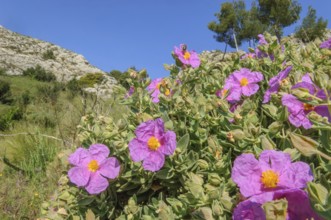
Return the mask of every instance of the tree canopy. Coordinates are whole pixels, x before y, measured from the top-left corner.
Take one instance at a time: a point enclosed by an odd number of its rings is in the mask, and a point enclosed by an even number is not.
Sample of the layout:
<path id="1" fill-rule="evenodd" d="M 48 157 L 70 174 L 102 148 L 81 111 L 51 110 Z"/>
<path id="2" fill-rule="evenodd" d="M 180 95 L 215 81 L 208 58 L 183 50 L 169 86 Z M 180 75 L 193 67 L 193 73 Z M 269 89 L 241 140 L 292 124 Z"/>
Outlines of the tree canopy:
<path id="1" fill-rule="evenodd" d="M 295 38 L 296 37 L 300 39 L 304 42 L 309 42 L 314 40 L 318 37 L 322 37 L 325 33 L 328 22 L 327 20 L 323 20 L 323 18 L 321 17 L 317 19 L 316 12 L 317 11 L 310 6 L 309 6 L 307 15 L 306 16 L 303 20 L 301 25 L 296 28 Z"/>

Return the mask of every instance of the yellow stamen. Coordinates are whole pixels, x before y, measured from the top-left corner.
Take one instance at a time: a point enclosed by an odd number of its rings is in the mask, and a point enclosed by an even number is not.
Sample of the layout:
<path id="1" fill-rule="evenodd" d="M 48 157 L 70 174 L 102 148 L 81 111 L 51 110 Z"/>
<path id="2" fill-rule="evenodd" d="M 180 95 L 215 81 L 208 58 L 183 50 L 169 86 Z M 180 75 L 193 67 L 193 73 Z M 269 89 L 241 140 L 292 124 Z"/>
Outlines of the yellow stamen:
<path id="1" fill-rule="evenodd" d="M 223 89 L 221 92 L 222 97 L 224 97 L 228 91 L 228 89 Z"/>
<path id="2" fill-rule="evenodd" d="M 88 167 L 89 171 L 94 172 L 96 172 L 99 168 L 98 162 L 96 160 L 92 160 L 88 163 Z"/>
<path id="3" fill-rule="evenodd" d="M 248 79 L 246 78 L 242 78 L 240 81 L 240 85 L 243 86 L 249 85 L 248 84 Z"/>
<path id="4" fill-rule="evenodd" d="M 313 111 L 315 107 L 312 105 L 305 103 L 302 105 L 304 106 L 304 110 L 309 111 Z"/>
<path id="5" fill-rule="evenodd" d="M 288 78 L 284 78 L 286 79 L 282 79 L 280 82 L 280 85 L 283 86 L 287 86 L 289 83 Z"/>
<path id="6" fill-rule="evenodd" d="M 167 97 L 168 96 L 170 95 L 170 90 L 167 88 L 164 93 Z"/>
<path id="7" fill-rule="evenodd" d="M 261 181 L 263 184 L 265 188 L 273 188 L 277 187 L 277 185 L 279 181 L 279 175 L 275 172 L 272 170 L 267 170 L 263 172 L 262 171 Z"/>
<path id="8" fill-rule="evenodd" d="M 157 88 L 159 90 L 162 83 L 158 83 L 156 86 L 156 90 Z"/>
<path id="9" fill-rule="evenodd" d="M 186 60 L 190 59 L 190 55 L 191 56 L 189 52 L 186 51 L 184 54 L 184 59 Z"/>
<path id="10" fill-rule="evenodd" d="M 154 151 L 158 149 L 160 146 L 161 145 L 159 141 L 156 137 L 152 136 L 152 138 L 151 136 L 147 142 L 147 146 L 148 144 L 149 149 L 154 150 Z"/>

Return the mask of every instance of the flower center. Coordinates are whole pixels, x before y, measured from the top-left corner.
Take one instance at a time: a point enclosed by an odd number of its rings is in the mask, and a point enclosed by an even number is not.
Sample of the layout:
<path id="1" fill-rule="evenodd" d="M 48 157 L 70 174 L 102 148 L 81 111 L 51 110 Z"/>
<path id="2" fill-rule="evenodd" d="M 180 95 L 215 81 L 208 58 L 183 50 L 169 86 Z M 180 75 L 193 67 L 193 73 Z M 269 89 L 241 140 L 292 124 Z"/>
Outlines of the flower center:
<path id="1" fill-rule="evenodd" d="M 282 79 L 280 82 L 280 85 L 283 86 L 287 86 L 289 83 L 288 78 L 284 78 L 286 79 Z"/>
<path id="2" fill-rule="evenodd" d="M 262 171 L 261 181 L 263 184 L 265 188 L 273 188 L 277 187 L 277 185 L 279 181 L 279 175 L 275 172 L 271 170 L 267 170 L 263 172 Z"/>
<path id="3" fill-rule="evenodd" d="M 167 88 L 164 93 L 167 97 L 168 96 L 170 95 L 170 90 Z"/>
<path id="4" fill-rule="evenodd" d="M 303 104 L 304 110 L 309 111 L 313 111 L 314 110 L 314 106 L 306 103 Z"/>
<path id="5" fill-rule="evenodd" d="M 223 89 L 221 92 L 223 98 L 225 96 L 228 91 L 228 89 Z"/>
<path id="6" fill-rule="evenodd" d="M 158 83 L 156 86 L 156 90 L 157 88 L 159 90 L 162 83 Z"/>
<path id="7" fill-rule="evenodd" d="M 190 59 L 190 55 L 191 56 L 189 52 L 186 51 L 184 54 L 184 59 L 186 60 Z"/>
<path id="8" fill-rule="evenodd" d="M 96 172 L 99 168 L 98 162 L 95 160 L 91 160 L 88 164 L 88 170 L 92 172 Z"/>
<path id="9" fill-rule="evenodd" d="M 240 85 L 242 86 L 244 86 L 248 85 L 248 79 L 244 77 L 244 79 L 243 77 L 240 81 Z"/>
<path id="10" fill-rule="evenodd" d="M 151 136 L 147 142 L 147 146 L 148 144 L 149 149 L 156 151 L 160 146 L 161 145 L 159 141 L 156 137 L 152 136 L 152 138 Z"/>

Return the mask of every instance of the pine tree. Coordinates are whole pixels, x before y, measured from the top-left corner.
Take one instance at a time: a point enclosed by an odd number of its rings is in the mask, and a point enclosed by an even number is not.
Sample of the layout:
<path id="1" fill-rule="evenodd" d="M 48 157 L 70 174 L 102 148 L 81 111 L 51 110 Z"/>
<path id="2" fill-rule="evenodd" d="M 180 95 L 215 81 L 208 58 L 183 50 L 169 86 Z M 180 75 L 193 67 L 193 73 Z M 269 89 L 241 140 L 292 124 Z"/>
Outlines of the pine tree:
<path id="1" fill-rule="evenodd" d="M 245 5 L 244 1 L 240 0 L 241 1 L 236 1 L 232 3 L 228 2 L 222 4 L 221 6 L 220 13 L 215 14 L 218 20 L 217 22 L 214 21 L 209 23 L 208 26 L 209 29 L 216 33 L 215 38 L 218 42 L 223 42 L 227 45 L 229 45 L 233 48 L 240 46 L 242 41 L 240 32 L 242 28 L 244 20 L 246 19 L 247 13 L 245 9 Z M 225 51 L 226 53 L 226 48 Z"/>
<path id="2" fill-rule="evenodd" d="M 300 17 L 299 15 L 301 11 L 301 6 L 297 0 L 259 0 L 259 18 L 261 22 L 269 26 L 269 30 L 271 33 L 276 35 L 279 41 L 283 33 L 283 28 L 291 25 L 297 21 Z"/>
<path id="3" fill-rule="evenodd" d="M 304 42 L 309 42 L 314 40 L 318 37 L 323 37 L 324 33 L 325 33 L 328 22 L 327 20 L 323 20 L 321 16 L 317 21 L 316 10 L 309 6 L 307 15 L 303 20 L 301 26 L 297 27 L 296 30 L 295 37 L 299 38 L 300 39 Z"/>

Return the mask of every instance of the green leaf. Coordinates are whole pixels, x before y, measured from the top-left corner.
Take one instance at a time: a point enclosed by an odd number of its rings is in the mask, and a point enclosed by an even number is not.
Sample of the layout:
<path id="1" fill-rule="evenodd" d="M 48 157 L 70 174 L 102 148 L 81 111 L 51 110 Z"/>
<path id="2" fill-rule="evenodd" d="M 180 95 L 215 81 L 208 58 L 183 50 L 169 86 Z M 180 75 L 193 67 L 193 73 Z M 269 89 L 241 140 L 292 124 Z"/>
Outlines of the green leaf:
<path id="1" fill-rule="evenodd" d="M 287 215 L 287 210 L 288 204 L 286 199 L 279 199 L 281 200 L 277 200 L 264 203 L 262 206 L 266 214 L 266 220 L 285 220 Z"/>
<path id="2" fill-rule="evenodd" d="M 290 133 L 289 135 L 292 143 L 294 147 L 300 151 L 304 156 L 308 156 L 309 157 L 313 155 L 317 154 L 324 158 L 328 160 L 331 160 L 331 157 L 316 149 L 319 144 L 319 143 L 312 139 L 308 137 L 300 135 L 294 133 Z"/>
<path id="3" fill-rule="evenodd" d="M 300 135 L 294 133 L 290 133 L 289 135 L 292 143 L 294 147 L 300 151 L 304 156 L 308 156 L 309 157 L 316 154 L 317 153 L 317 149 L 316 149 L 319 144 L 319 143 L 308 137 Z"/>
<path id="4" fill-rule="evenodd" d="M 174 173 L 169 171 L 171 170 L 167 168 L 166 168 L 164 169 L 163 169 L 159 171 L 155 174 L 156 177 L 160 179 L 169 179 L 173 177 L 174 175 Z"/>
<path id="5" fill-rule="evenodd" d="M 185 151 L 187 149 L 189 142 L 190 139 L 189 134 L 185 134 L 185 135 L 181 137 L 182 138 L 178 141 L 177 146 L 177 148 L 181 150 L 181 151 Z"/>
<path id="6" fill-rule="evenodd" d="M 276 148 L 276 145 L 271 139 L 268 135 L 262 135 L 260 136 L 262 148 L 265 150 L 271 150 Z"/>

